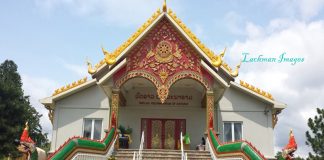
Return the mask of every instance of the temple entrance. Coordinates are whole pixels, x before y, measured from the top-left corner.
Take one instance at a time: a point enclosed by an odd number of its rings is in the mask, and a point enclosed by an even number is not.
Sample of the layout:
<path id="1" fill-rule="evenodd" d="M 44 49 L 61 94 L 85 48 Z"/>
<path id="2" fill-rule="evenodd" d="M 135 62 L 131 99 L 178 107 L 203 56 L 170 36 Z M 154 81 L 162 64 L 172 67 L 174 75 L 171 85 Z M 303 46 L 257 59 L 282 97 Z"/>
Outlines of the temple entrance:
<path id="1" fill-rule="evenodd" d="M 195 80 L 191 79 L 182 79 L 174 83 L 169 90 L 168 99 L 162 104 L 157 94 L 157 90 L 153 83 L 144 78 L 138 77 L 129 80 L 122 85 L 119 93 L 120 97 L 120 104 L 118 118 L 119 125 L 132 128 L 131 139 L 129 146 L 130 149 L 137 149 L 140 143 L 142 130 L 144 133 L 144 149 L 176 149 L 180 148 L 180 132 L 182 131 L 183 135 L 187 134 L 190 139 L 189 149 L 195 149 L 196 146 L 201 143 L 201 137 L 203 137 L 206 130 L 206 89 L 199 83 Z"/>
<path id="2" fill-rule="evenodd" d="M 150 149 L 177 149 L 181 146 L 177 146 L 180 144 L 179 138 L 180 140 L 180 133 L 181 131 L 184 135 L 186 131 L 186 120 L 184 119 L 160 119 L 146 118 L 142 118 L 141 121 L 141 130 L 144 131 L 145 137 L 145 148 Z"/>

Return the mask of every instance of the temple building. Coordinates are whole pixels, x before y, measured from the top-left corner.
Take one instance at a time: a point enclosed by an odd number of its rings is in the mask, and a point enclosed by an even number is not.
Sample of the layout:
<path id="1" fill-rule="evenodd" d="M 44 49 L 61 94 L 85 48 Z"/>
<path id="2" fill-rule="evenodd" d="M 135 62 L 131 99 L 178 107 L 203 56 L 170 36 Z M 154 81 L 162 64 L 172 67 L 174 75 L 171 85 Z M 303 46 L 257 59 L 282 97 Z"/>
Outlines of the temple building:
<path id="1" fill-rule="evenodd" d="M 226 49 L 216 54 L 201 42 L 169 8 L 164 4 L 162 10 L 158 9 L 135 33 L 115 50 L 110 52 L 102 48 L 104 57 L 96 66 L 88 62 L 88 71 L 91 78 L 84 78 L 60 88 L 54 91 L 53 95 L 39 101 L 48 109 L 53 128 L 50 151 L 55 154 L 59 154 L 62 150 L 75 136 L 98 142 L 106 137 L 106 132 L 121 125 L 126 129 L 131 129 L 127 146 L 130 149 L 138 149 L 140 145 L 142 132 L 144 133 L 144 149 L 155 149 L 176 150 L 180 148 L 180 141 L 181 133 L 191 139 L 187 149 L 196 150 L 203 137 L 208 139 L 216 157 L 236 157 L 244 159 L 254 159 L 252 154 L 248 153 L 248 149 L 261 159 L 274 159 L 274 128 L 278 120 L 277 116 L 286 105 L 275 100 L 271 94 L 241 80 L 236 79 L 239 73 L 240 64 L 231 68 L 225 61 Z M 249 141 L 241 145 L 239 149 L 228 150 L 217 147 L 241 143 L 243 139 Z M 81 151 L 73 150 L 73 154 L 80 152 L 92 153 L 95 147 L 84 147 Z M 251 148 L 245 149 L 246 145 Z"/>

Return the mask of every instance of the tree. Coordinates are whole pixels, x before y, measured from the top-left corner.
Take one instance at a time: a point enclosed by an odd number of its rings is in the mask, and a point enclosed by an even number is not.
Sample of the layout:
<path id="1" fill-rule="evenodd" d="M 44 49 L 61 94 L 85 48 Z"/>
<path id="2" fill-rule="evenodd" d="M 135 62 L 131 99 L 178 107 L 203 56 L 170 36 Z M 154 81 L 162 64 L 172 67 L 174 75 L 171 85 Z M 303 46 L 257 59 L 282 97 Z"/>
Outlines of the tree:
<path id="1" fill-rule="evenodd" d="M 306 139 L 307 137 L 306 145 L 311 146 L 314 153 L 315 154 L 309 153 L 309 158 L 306 159 L 315 160 L 323 160 L 324 158 L 324 109 L 317 108 L 317 115 L 313 119 L 311 118 L 308 119 L 308 125 L 310 129 L 311 133 L 308 130 L 306 133 Z"/>
<path id="2" fill-rule="evenodd" d="M 37 112 L 35 108 L 31 106 L 28 96 L 25 96 L 22 87 L 21 77 L 17 71 L 17 66 L 14 62 L 10 60 L 5 60 L 0 66 L 0 134 L 0 159 L 6 156 L 10 155 L 14 157 L 19 154 L 14 143 L 15 139 L 19 139 L 24 127 L 26 121 L 30 122 L 29 123 L 29 133 L 31 138 L 36 142 L 36 146 L 42 147 L 48 144 L 47 134 L 42 134 L 42 128 L 39 121 L 42 115 Z"/>

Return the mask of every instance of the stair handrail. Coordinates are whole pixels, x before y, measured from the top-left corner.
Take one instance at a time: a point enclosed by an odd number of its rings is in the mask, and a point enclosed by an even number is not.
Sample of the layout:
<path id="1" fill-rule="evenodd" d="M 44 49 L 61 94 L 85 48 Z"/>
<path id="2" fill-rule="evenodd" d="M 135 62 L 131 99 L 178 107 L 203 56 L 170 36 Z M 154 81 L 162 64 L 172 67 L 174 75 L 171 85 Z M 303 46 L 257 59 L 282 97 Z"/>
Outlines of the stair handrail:
<path id="1" fill-rule="evenodd" d="M 183 140 L 183 136 L 181 131 L 180 135 L 180 139 L 181 149 L 181 160 L 186 160 L 186 158 L 184 152 Z"/>
<path id="2" fill-rule="evenodd" d="M 136 150 L 135 152 L 134 150 L 133 159 L 134 160 L 136 160 L 137 156 Z"/>
<path id="3" fill-rule="evenodd" d="M 107 158 L 108 156 L 108 158 L 112 156 L 115 149 L 115 145 L 118 138 L 119 140 L 119 135 L 117 134 L 115 138 L 108 151 L 106 155 Z"/>
<path id="4" fill-rule="evenodd" d="M 216 160 L 217 159 L 215 155 L 214 150 L 213 150 L 208 138 L 207 136 L 206 141 L 206 150 L 210 152 L 212 160 Z"/>
<path id="5" fill-rule="evenodd" d="M 111 157 L 112 156 L 115 149 L 115 145 L 116 141 L 118 138 L 118 134 L 117 134 L 108 150 L 108 152 L 104 155 L 96 154 L 84 153 L 80 152 L 79 154 L 79 152 L 74 155 L 71 159 L 72 160 L 77 160 L 75 159 L 79 160 L 94 159 L 106 159 Z"/>
<path id="6" fill-rule="evenodd" d="M 142 131 L 141 140 L 141 141 L 138 153 L 137 158 L 138 156 L 137 160 L 142 160 L 142 153 L 144 146 L 144 131 Z"/>

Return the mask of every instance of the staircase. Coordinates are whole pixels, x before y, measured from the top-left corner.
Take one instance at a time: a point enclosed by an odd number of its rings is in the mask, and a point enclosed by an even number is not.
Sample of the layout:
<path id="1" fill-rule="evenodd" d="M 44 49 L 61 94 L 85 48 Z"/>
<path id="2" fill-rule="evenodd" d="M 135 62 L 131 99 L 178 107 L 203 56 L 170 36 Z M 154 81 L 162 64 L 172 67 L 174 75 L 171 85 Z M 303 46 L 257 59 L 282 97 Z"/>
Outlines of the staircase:
<path id="1" fill-rule="evenodd" d="M 181 151 L 179 150 L 175 150 L 155 149 L 144 149 L 143 152 L 143 160 L 181 160 Z M 189 150 L 185 150 L 185 153 L 187 153 L 188 159 L 189 160 L 210 160 L 211 158 L 209 151 L 203 151 Z M 116 160 L 132 160 L 134 152 L 138 152 L 138 150 L 132 149 L 118 149 L 115 155 Z"/>

